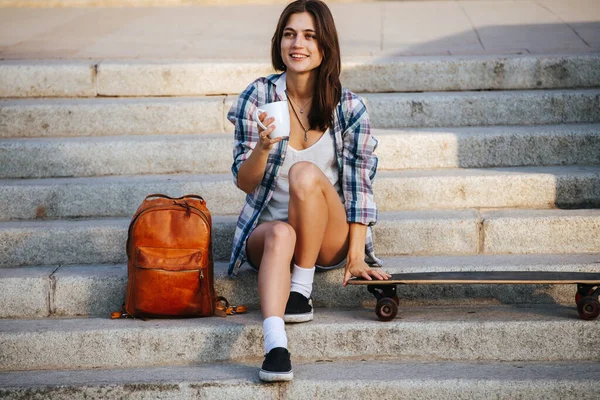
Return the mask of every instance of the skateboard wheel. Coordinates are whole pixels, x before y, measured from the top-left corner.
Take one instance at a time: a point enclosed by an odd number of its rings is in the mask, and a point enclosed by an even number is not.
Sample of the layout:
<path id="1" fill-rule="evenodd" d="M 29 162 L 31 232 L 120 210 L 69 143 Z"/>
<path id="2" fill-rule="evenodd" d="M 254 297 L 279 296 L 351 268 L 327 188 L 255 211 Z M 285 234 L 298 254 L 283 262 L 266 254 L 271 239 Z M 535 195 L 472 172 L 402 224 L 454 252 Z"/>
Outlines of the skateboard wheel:
<path id="1" fill-rule="evenodd" d="M 585 320 L 591 320 L 597 318 L 600 313 L 600 304 L 597 298 L 590 296 L 586 296 L 581 298 L 577 305 L 578 312 L 580 317 Z"/>
<path id="2" fill-rule="evenodd" d="M 397 305 L 399 305 L 399 300 L 398 296 L 393 296 L 392 298 Z"/>
<path id="3" fill-rule="evenodd" d="M 394 299 L 390 298 L 383 298 L 378 301 L 376 307 L 376 314 L 380 321 L 389 321 L 395 318 L 397 314 L 398 310 L 398 306 Z"/>

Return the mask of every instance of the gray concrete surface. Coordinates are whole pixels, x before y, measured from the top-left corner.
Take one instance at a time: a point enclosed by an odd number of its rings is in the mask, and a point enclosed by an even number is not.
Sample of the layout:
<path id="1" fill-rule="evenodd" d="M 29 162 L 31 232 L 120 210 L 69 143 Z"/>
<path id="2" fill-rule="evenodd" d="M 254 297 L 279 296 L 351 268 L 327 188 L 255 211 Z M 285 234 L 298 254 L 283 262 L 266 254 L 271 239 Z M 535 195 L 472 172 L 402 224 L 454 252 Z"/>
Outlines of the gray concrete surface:
<path id="1" fill-rule="evenodd" d="M 579 319 L 574 307 L 550 306 L 540 307 L 488 306 L 460 307 L 426 307 L 404 308 L 399 318 L 384 324 L 378 321 L 372 308 L 344 311 L 316 308 L 313 322 L 286 326 L 290 351 L 297 361 L 373 357 L 392 357 L 399 359 L 497 361 L 551 361 L 600 360 L 600 348 L 596 345 L 600 339 L 600 321 L 584 321 Z M 262 318 L 257 310 L 231 317 L 178 320 L 112 320 L 105 318 L 86 318 L 31 320 L 5 320 L 0 326 L 0 357 L 2 370 L 69 369 L 183 365 L 200 362 L 235 361 L 263 357 Z"/>
<path id="2" fill-rule="evenodd" d="M 4 266 L 49 265 L 82 263 L 84 259 L 86 263 L 116 263 L 125 261 L 125 246 L 129 221 L 122 219 L 110 219 L 106 220 L 84 221 L 11 222 L 2 225 L 0 236 L 0 258 Z"/>
<path id="3" fill-rule="evenodd" d="M 38 61 L 28 61 L 14 60 L 14 61 L 0 61 L 0 92 L 2 97 L 43 97 L 47 96 L 54 97 L 92 97 L 97 95 L 96 82 L 96 66 L 88 62 L 74 61 L 54 61 L 50 60 Z"/>
<path id="4" fill-rule="evenodd" d="M 230 61 L 120 60 L 96 62 L 92 61 L 54 60 L 0 60 L 0 97 L 85 97 L 108 96 L 122 97 L 135 96 L 189 96 L 237 94 L 256 78 L 275 72 L 267 62 L 254 61 Z M 583 54 L 553 55 L 457 56 L 424 56 L 375 58 L 369 57 L 349 58 L 342 64 L 341 84 L 355 92 L 385 92 L 549 89 L 598 86 L 600 79 L 600 53 Z"/>
<path id="5" fill-rule="evenodd" d="M 530 209 L 600 207 L 600 167 L 585 167 L 579 166 L 555 167 L 533 167 L 485 169 L 463 169 L 380 171 L 372 186 L 379 211 L 466 209 L 470 208 L 526 208 Z M 175 198 L 191 193 L 202 193 L 213 215 L 238 215 L 246 195 L 234 185 L 230 173 L 206 175 L 190 175 L 186 174 L 102 177 L 94 178 L 56 178 L 33 180 L 0 180 L 0 220 L 123 217 L 130 217 L 148 193 L 166 193 Z"/>
<path id="6" fill-rule="evenodd" d="M 375 249 L 379 256 L 402 255 L 441 255 L 557 253 L 561 254 L 574 252 L 593 253 L 600 252 L 600 210 L 538 210 L 510 209 L 506 211 L 444 210 L 380 212 L 378 224 L 374 227 Z M 0 268 L 35 265 L 104 264 L 126 262 L 125 246 L 127 230 L 130 220 L 113 218 L 96 220 L 13 221 L 0 223 Z M 215 260 L 229 260 L 236 216 L 213 216 L 213 248 Z"/>
<path id="7" fill-rule="evenodd" d="M 50 99 L 0 100 L 0 138 L 12 137 L 97 136 L 144 134 L 187 133 L 211 133 L 224 131 L 224 122 L 223 97 L 205 97 L 181 98 L 150 98 L 136 99 L 116 98 L 82 99 Z"/>
<path id="8" fill-rule="evenodd" d="M 179 173 L 189 173 L 208 174 L 229 172 L 232 161 L 232 139 L 229 135 L 207 134 L 201 140 L 197 134 L 168 135 L 121 136 L 111 137 L 19 139 L 0 140 L 0 178 L 34 178 L 95 176 L 112 175 L 133 175 Z M 600 153 L 600 134 L 598 140 L 599 152 L 592 155 L 593 158 Z M 583 135 L 594 141 L 595 136 Z"/>
<path id="9" fill-rule="evenodd" d="M 581 90 L 525 91 L 423 93 L 364 94 L 373 128 L 430 127 L 509 125 L 527 125 L 579 123 L 594 123 L 600 121 L 600 90 L 592 89 Z"/>
<path id="10" fill-rule="evenodd" d="M 127 265 L 89 265 L 84 267 L 70 266 L 60 267 L 52 274 L 53 290 L 51 298 L 49 311 L 50 315 L 57 316 L 95 315 L 109 317 L 111 312 L 120 310 L 125 301 L 127 281 Z"/>
<path id="11" fill-rule="evenodd" d="M 590 252 L 597 252 L 600 241 L 600 209 L 592 210 L 573 210 L 566 213 L 561 210 L 498 210 L 481 213 L 485 238 L 482 243 L 483 252 L 488 254 L 517 253 L 537 253 L 541 251 L 551 253 Z"/>
<path id="12" fill-rule="evenodd" d="M 199 6 L 147 8 L 70 8 L 34 9 L 3 8 L 0 14 L 0 59 L 222 59 L 269 59 L 270 40 L 283 4 L 268 5 Z M 478 54 L 588 52 L 597 52 L 600 48 L 600 8 L 594 1 L 570 0 L 568 6 L 561 0 L 511 1 L 380 2 L 330 5 L 339 33 L 343 56 L 360 56 Z"/>
<path id="13" fill-rule="evenodd" d="M 380 211 L 408 210 L 429 210 L 480 208 L 523 208 L 538 209 L 560 207 L 578 208 L 588 206 L 600 206 L 600 167 L 541 167 L 490 169 L 465 169 L 390 171 L 381 171 L 374 183 L 373 190 Z"/>
<path id="14" fill-rule="evenodd" d="M 225 118 L 236 96 L 205 96 L 207 97 L 149 98 L 50 99 L 0 100 L 0 138 L 27 137 L 93 136 L 202 133 L 233 132 L 235 127 Z M 600 89 L 582 89 L 578 90 L 462 92 L 363 94 L 373 128 L 438 127 L 588 123 L 600 123 Z"/>
<path id="15" fill-rule="evenodd" d="M 36 265 L 113 263 L 126 262 L 125 246 L 129 221 L 128 219 L 25 221 L 17 221 L 0 223 L 0 267 Z M 438 212 L 413 212 L 381 213 L 377 229 L 378 240 L 375 247 L 381 255 L 406 254 L 475 254 L 477 247 L 478 237 L 476 211 L 458 211 Z M 216 260 L 229 260 L 236 218 L 235 216 L 213 216 L 213 250 Z M 411 235 L 397 240 L 409 228 L 413 230 Z"/>
<path id="16" fill-rule="evenodd" d="M 38 398 L 69 399 L 104 399 L 108 397 L 189 399 L 206 398 L 233 399 L 311 399 L 321 397 L 344 400 L 376 397 L 384 399 L 403 398 L 420 399 L 443 398 L 484 398 L 488 397 L 561 400 L 566 398 L 593 399 L 600 386 L 596 378 L 600 371 L 599 363 L 590 362 L 571 362 L 555 363 L 533 362 L 456 362 L 388 361 L 375 359 L 369 360 L 294 362 L 294 382 L 264 385 L 257 380 L 259 362 L 231 363 L 203 365 L 86 371 L 48 371 L 0 373 L 0 395 L 8 399 Z M 112 382 L 108 388 L 104 382 Z"/>
<path id="17" fill-rule="evenodd" d="M 112 311 L 120 310 L 125 298 L 127 282 L 127 268 L 125 264 L 111 265 L 82 265 L 76 266 L 9 268 L 0 269 L 1 303 L 0 318 L 30 318 L 50 316 L 85 316 L 92 315 L 108 317 Z M 559 304 L 573 306 L 577 285 L 407 285 L 399 288 L 398 294 L 401 299 L 400 307 L 434 306 L 509 304 Z M 415 257 L 386 257 L 384 270 L 391 273 L 454 271 L 527 271 L 600 272 L 600 255 L 593 254 L 543 255 L 494 255 Z M 338 308 L 353 307 L 375 307 L 375 299 L 364 287 L 354 286 L 342 287 L 343 269 L 316 274 L 313 289 L 314 304 L 318 307 Z M 227 263 L 218 261 L 215 265 L 215 289 L 218 294 L 225 297 L 233 304 L 242 304 L 258 310 L 257 273 L 246 266 L 241 270 L 236 279 L 230 279 L 227 275 Z"/>
<path id="18" fill-rule="evenodd" d="M 21 318 L 26 315 L 28 318 L 47 317 L 50 313 L 50 301 L 54 294 L 52 290 L 50 276 L 59 267 L 37 267 L 33 268 L 17 268 L 13 269 L 9 268 L 0 269 L 0 318 Z"/>
<path id="19" fill-rule="evenodd" d="M 68 138 L 10 139 L 0 140 L 0 178 L 35 178 L 100 176 L 107 175 L 132 175 L 188 173 L 199 174 L 230 173 L 232 144 L 230 135 L 208 134 L 202 136 L 202 140 L 195 134 L 179 135 L 164 135 Z M 600 125 L 547 125 L 549 126 L 515 127 L 418 128 L 398 130 L 372 130 L 373 135 L 380 141 L 376 152 L 379 158 L 378 171 L 391 170 L 444 168 L 468 168 L 552 165 L 600 165 Z"/>

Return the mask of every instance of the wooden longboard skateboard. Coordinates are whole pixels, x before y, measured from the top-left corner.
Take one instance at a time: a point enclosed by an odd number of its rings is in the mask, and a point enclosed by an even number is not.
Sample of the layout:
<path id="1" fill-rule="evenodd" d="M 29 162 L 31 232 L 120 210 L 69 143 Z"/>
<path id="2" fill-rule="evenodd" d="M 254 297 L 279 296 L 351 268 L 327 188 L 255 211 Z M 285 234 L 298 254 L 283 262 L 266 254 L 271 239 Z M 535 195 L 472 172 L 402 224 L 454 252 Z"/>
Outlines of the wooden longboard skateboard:
<path id="1" fill-rule="evenodd" d="M 580 318 L 587 320 L 595 319 L 600 313 L 599 297 L 600 293 L 600 273 L 558 272 L 528 271 L 471 271 L 467 272 L 408 273 L 395 274 L 388 280 L 376 280 L 352 279 L 347 283 L 351 285 L 367 285 L 367 290 L 377 298 L 376 314 L 381 321 L 390 321 L 397 315 L 399 300 L 397 294 L 397 285 L 422 284 L 436 285 L 457 284 L 577 284 L 577 292 L 575 300 Z"/>

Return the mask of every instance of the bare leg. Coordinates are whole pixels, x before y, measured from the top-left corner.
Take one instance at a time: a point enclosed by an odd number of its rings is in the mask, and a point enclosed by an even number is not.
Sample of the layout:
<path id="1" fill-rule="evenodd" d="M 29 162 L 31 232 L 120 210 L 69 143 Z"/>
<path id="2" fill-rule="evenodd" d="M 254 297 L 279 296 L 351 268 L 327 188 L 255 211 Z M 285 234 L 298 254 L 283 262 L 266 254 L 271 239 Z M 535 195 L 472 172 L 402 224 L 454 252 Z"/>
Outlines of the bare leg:
<path id="1" fill-rule="evenodd" d="M 252 232 L 247 242 L 247 252 L 252 265 L 259 266 L 258 289 L 262 314 L 264 319 L 273 316 L 277 316 L 283 318 L 286 304 L 290 293 L 290 266 L 293 255 L 296 238 L 294 230 L 289 224 L 279 221 L 274 221 L 261 224 Z"/>
<path id="2" fill-rule="evenodd" d="M 349 229 L 344 206 L 332 184 L 325 175 L 315 164 L 308 162 L 298 162 L 292 166 L 289 173 L 290 189 L 289 216 L 289 223 L 296 232 L 296 243 L 294 255 L 294 262 L 299 266 L 305 268 L 312 268 L 317 263 L 324 266 L 333 265 L 342 261 L 347 254 L 349 241 L 348 237 Z"/>

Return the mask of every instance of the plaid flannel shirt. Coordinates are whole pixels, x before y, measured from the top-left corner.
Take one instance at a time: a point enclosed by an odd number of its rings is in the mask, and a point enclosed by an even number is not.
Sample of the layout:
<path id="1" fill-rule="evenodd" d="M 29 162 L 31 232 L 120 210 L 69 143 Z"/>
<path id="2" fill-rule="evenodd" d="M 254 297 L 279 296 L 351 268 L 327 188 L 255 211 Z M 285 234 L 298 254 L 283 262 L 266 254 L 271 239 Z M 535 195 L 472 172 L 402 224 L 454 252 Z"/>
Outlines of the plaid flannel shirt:
<path id="1" fill-rule="evenodd" d="M 374 255 L 372 230 L 371 226 L 377 221 L 377 208 L 373 198 L 372 181 L 375 176 L 378 160 L 374 152 L 378 142 L 371 134 L 368 113 L 362 100 L 349 90 L 343 88 L 341 100 L 334 111 L 334 125 L 330 131 L 334 138 L 337 162 L 340 176 L 341 190 L 349 223 L 360 223 L 368 226 L 365 244 L 365 261 L 371 266 L 382 266 L 382 261 Z M 286 74 L 282 73 L 260 78 L 251 83 L 239 96 L 229 111 L 227 117 L 235 127 L 235 138 L 232 169 L 234 181 L 237 187 L 238 172 L 241 165 L 251 154 L 259 139 L 257 123 L 253 121 L 252 116 L 256 109 L 262 105 L 278 101 L 287 101 L 286 88 Z M 284 161 L 289 140 L 285 139 L 273 146 L 269 153 L 266 168 L 261 182 L 252 193 L 247 196 L 236 225 L 231 258 L 228 273 L 234 278 L 242 264 L 247 260 L 246 251 L 246 242 L 252 230 L 256 227 L 259 216 L 266 207 L 272 196 L 277 180 L 279 170 Z"/>

